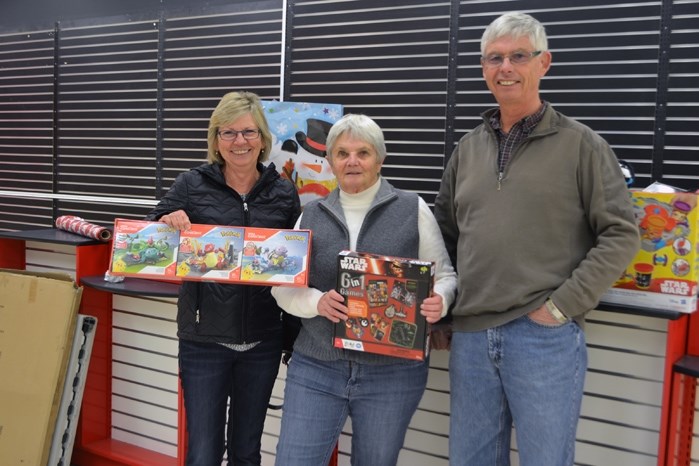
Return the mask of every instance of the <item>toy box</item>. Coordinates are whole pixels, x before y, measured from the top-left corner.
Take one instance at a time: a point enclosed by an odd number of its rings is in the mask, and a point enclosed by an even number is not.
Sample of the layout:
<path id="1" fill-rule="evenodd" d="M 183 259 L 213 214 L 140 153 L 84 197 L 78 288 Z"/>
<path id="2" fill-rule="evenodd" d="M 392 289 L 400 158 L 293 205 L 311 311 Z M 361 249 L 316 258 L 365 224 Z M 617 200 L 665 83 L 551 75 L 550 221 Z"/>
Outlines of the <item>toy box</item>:
<path id="1" fill-rule="evenodd" d="M 349 309 L 349 320 L 335 324 L 334 347 L 362 351 L 409 359 L 424 360 L 429 353 L 429 337 L 427 321 L 419 312 L 420 305 L 425 298 L 430 296 L 433 284 L 434 264 L 430 262 L 347 251 L 341 251 L 338 257 L 338 274 L 336 290 L 345 297 L 345 303 Z"/>
<path id="2" fill-rule="evenodd" d="M 120 219 L 116 219 L 110 272 L 115 275 L 167 280 L 204 281 L 213 281 L 267 285 L 282 285 L 307 286 L 308 277 L 307 268 L 311 242 L 311 230 L 292 230 L 195 224 L 187 231 L 174 230 L 163 223 Z"/>
<path id="3" fill-rule="evenodd" d="M 125 275 L 136 276 L 140 278 L 150 278 L 171 279 L 175 278 L 176 270 L 177 251 L 179 242 L 179 231 L 172 228 L 161 222 L 153 222 L 123 219 L 115 219 L 113 242 L 110 266 L 110 272 L 114 275 Z"/>
<path id="4" fill-rule="evenodd" d="M 176 274 L 179 278 L 187 280 L 210 280 L 237 281 L 240 277 L 240 255 L 243 249 L 244 228 L 240 227 L 219 226 L 196 224 L 189 230 L 179 232 L 180 236 L 178 249 Z"/>
<path id="5" fill-rule="evenodd" d="M 697 195 L 689 193 L 662 193 L 632 192 L 633 206 L 641 237 L 641 248 L 633 260 L 611 289 L 602 296 L 601 301 L 613 304 L 619 304 L 683 312 L 694 312 L 697 308 L 697 281 L 699 274 L 699 260 L 697 243 L 699 239 L 699 216 L 697 212 Z"/>
<path id="6" fill-rule="evenodd" d="M 245 227 L 244 244 L 241 259 L 241 265 L 240 281 L 244 283 L 307 286 L 308 280 L 308 265 L 311 241 L 311 230 L 281 230 Z"/>

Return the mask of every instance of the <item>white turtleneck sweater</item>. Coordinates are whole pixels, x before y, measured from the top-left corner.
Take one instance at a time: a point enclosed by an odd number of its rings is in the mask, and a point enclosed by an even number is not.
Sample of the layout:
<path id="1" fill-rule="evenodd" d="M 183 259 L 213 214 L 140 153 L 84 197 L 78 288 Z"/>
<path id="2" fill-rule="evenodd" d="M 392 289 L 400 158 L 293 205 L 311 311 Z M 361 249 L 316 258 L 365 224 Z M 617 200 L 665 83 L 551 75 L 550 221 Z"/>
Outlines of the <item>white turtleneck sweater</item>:
<path id="1" fill-rule="evenodd" d="M 439 227 L 429 207 L 420 197 L 418 206 L 419 254 L 418 260 L 435 261 L 435 274 L 434 293 L 442 296 L 443 300 L 442 317 L 446 315 L 448 309 L 455 297 L 457 281 L 455 272 L 450 262 Z M 355 250 L 358 235 L 365 217 L 380 186 L 380 177 L 371 187 L 359 193 L 351 194 L 340 190 L 340 202 L 343 209 L 349 232 L 350 249 Z M 276 286 L 271 291 L 277 302 L 284 310 L 296 316 L 304 318 L 311 318 L 318 315 L 317 306 L 323 292 L 314 288 L 303 288 Z M 301 221 L 300 216 L 295 227 L 298 228 Z"/>

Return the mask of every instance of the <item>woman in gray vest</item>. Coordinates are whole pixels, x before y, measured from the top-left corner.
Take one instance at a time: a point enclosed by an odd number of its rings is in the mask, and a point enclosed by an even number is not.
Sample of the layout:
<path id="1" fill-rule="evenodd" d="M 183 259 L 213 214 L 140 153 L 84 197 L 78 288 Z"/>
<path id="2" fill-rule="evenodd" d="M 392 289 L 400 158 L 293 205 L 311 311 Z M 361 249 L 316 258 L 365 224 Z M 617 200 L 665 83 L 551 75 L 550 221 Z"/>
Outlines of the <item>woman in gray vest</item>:
<path id="1" fill-rule="evenodd" d="M 423 301 L 419 312 L 432 324 L 444 316 L 455 295 L 456 277 L 450 262 L 437 224 L 428 206 L 418 195 L 397 189 L 380 176 L 381 166 L 387 154 L 382 130 L 373 120 L 364 115 L 348 114 L 333 125 L 327 137 L 328 160 L 340 186 L 325 198 L 308 203 L 295 227 L 313 230 L 309 288 L 274 287 L 272 293 L 283 310 L 302 318 L 302 326 L 287 373 L 280 439 L 277 448 L 276 465 L 281 466 L 327 466 L 348 415 L 352 420 L 352 464 L 362 466 L 391 466 L 396 464 L 409 423 L 425 389 L 429 361 L 418 361 L 333 347 L 333 325 L 348 318 L 344 298 L 336 290 L 338 252 L 346 249 L 383 255 L 430 260 L 436 263 L 434 294 Z"/>

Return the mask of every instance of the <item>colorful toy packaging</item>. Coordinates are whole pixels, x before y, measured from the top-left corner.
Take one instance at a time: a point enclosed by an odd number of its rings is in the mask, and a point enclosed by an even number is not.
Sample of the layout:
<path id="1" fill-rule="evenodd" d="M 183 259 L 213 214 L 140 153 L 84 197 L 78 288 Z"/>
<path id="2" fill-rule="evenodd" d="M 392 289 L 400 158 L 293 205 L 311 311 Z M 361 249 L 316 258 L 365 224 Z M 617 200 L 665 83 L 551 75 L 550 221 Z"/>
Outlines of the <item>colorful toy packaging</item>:
<path id="1" fill-rule="evenodd" d="M 172 280 L 213 281 L 250 284 L 306 286 L 308 278 L 307 267 L 311 241 L 311 230 L 291 230 L 193 224 L 189 231 L 172 230 L 165 223 L 116 219 L 114 230 L 115 237 L 112 254 L 110 273 L 116 275 Z"/>
<path id="2" fill-rule="evenodd" d="M 434 264 L 430 262 L 347 251 L 341 251 L 338 257 L 338 276 L 336 290 L 345 297 L 345 303 L 349 309 L 349 320 L 335 324 L 334 347 L 423 361 L 429 354 L 429 335 L 427 322 L 419 312 L 420 305 L 425 298 L 429 297 L 433 287 Z"/>
<path id="3" fill-rule="evenodd" d="M 692 193 L 664 193 L 632 192 L 634 209 L 641 237 L 641 249 L 614 286 L 602 296 L 601 301 L 606 303 L 636 306 L 689 313 L 697 310 L 697 282 L 699 274 L 699 259 L 697 243 L 699 239 L 699 216 L 697 212 L 697 195 Z"/>
<path id="4" fill-rule="evenodd" d="M 203 280 L 236 281 L 240 278 L 240 262 L 239 257 L 243 247 L 244 228 L 240 227 L 217 226 L 197 224 L 192 226 L 190 230 L 180 232 L 176 275 L 182 279 L 191 280 Z"/>
<path id="5" fill-rule="evenodd" d="M 244 234 L 244 245 L 241 258 L 241 272 L 240 281 L 244 283 L 307 286 L 308 275 L 307 269 L 311 240 L 311 230 L 281 230 L 247 227 Z"/>
<path id="6" fill-rule="evenodd" d="M 179 241 L 179 232 L 164 223 L 121 219 L 115 220 L 110 272 L 113 275 L 133 275 L 142 278 L 171 278 L 175 276 L 177 253 Z"/>

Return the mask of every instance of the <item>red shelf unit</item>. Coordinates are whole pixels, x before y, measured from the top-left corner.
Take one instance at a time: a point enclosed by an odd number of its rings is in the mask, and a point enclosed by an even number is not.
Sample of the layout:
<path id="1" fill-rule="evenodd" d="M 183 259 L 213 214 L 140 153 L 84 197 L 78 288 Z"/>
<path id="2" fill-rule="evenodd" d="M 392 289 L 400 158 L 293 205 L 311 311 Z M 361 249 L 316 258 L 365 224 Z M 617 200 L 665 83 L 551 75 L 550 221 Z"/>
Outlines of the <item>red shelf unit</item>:
<path id="1" fill-rule="evenodd" d="M 98 322 L 86 381 L 81 410 L 71 463 L 77 466 L 179 466 L 184 464 L 183 423 L 178 415 L 178 459 L 116 440 L 111 438 L 112 355 L 112 292 L 141 295 L 149 295 L 149 285 L 145 285 L 140 281 L 134 284 L 135 292 L 130 292 L 128 285 L 120 284 L 113 292 L 106 288 L 99 289 L 94 286 L 105 282 L 101 279 L 108 266 L 110 255 L 110 244 L 84 237 L 60 230 L 47 228 L 47 229 L 10 232 L 0 232 L 0 268 L 25 270 L 27 266 L 26 257 L 26 241 L 51 243 L 75 246 L 75 275 L 77 283 L 83 286 L 83 292 L 80 313 L 96 317 Z M 154 283 L 155 295 L 166 296 L 176 296 L 177 285 Z M 183 412 L 180 405 L 179 413 Z"/>

